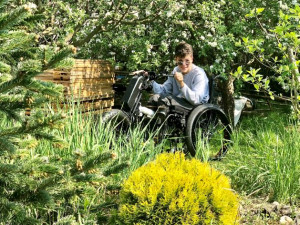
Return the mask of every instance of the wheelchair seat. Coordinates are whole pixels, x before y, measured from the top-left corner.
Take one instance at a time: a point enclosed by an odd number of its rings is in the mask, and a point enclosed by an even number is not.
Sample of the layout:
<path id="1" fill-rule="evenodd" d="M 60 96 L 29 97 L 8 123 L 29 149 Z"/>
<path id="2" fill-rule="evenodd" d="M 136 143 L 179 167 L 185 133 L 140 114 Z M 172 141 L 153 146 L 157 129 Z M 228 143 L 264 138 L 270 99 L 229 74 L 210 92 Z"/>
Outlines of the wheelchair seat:
<path id="1" fill-rule="evenodd" d="M 189 114 L 194 108 L 198 106 L 198 105 L 193 105 L 189 103 L 186 99 L 178 97 L 168 97 L 170 101 L 171 104 L 170 109 L 171 111 L 179 113 Z M 198 104 L 200 105 L 202 104 Z"/>

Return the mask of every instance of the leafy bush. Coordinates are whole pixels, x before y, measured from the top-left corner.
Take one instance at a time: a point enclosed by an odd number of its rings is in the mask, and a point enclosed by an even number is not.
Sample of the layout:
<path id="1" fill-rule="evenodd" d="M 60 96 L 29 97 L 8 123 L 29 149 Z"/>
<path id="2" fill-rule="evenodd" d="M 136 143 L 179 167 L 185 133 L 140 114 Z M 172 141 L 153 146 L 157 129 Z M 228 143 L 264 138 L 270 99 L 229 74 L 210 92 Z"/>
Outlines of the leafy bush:
<path id="1" fill-rule="evenodd" d="M 238 197 L 230 188 L 229 179 L 218 171 L 210 167 L 210 165 L 199 161 L 195 159 L 187 160 L 184 158 L 184 154 L 180 153 L 173 154 L 165 153 L 158 156 L 156 160 L 145 165 L 133 172 L 123 185 L 122 190 L 120 194 L 121 200 L 117 219 L 120 224 L 234 224 L 238 223 Z"/>

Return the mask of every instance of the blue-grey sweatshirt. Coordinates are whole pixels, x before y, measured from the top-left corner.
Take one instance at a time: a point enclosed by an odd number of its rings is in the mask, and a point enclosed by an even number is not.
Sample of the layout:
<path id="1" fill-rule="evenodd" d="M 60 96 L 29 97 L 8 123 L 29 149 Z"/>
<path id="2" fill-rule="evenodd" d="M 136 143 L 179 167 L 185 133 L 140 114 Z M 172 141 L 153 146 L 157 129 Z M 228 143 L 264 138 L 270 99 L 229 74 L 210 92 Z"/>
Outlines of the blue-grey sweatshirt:
<path id="1" fill-rule="evenodd" d="M 162 84 L 158 84 L 157 82 L 153 82 L 153 93 L 159 94 L 163 97 L 169 96 L 169 95 L 177 97 L 182 97 L 186 99 L 190 103 L 194 105 L 205 103 L 209 100 L 209 88 L 208 79 L 204 70 L 201 68 L 193 64 L 191 71 L 183 76 L 184 80 L 184 85 L 181 89 L 179 84 L 174 77 L 170 77 Z M 173 74 L 180 71 L 177 65 L 174 69 L 172 73 Z"/>

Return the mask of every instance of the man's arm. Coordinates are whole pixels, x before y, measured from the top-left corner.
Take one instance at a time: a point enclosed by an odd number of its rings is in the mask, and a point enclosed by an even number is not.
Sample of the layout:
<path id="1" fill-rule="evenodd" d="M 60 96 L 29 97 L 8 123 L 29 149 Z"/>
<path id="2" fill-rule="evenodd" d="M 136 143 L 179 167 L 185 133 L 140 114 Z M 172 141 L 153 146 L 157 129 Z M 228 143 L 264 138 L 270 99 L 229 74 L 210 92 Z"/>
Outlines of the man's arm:
<path id="1" fill-rule="evenodd" d="M 158 84 L 158 83 L 154 81 L 153 84 L 153 92 L 156 94 L 164 95 L 164 96 L 168 95 L 172 93 L 172 80 L 170 80 L 175 78 L 169 77 L 168 78 L 163 84 Z"/>
<path id="2" fill-rule="evenodd" d="M 181 82 L 180 76 L 179 75 L 178 82 L 181 88 L 180 91 L 187 101 L 194 105 L 205 103 L 207 102 L 209 98 L 208 79 L 206 76 L 205 72 L 200 71 L 200 73 L 195 76 L 191 89 L 183 82 L 183 78 Z"/>

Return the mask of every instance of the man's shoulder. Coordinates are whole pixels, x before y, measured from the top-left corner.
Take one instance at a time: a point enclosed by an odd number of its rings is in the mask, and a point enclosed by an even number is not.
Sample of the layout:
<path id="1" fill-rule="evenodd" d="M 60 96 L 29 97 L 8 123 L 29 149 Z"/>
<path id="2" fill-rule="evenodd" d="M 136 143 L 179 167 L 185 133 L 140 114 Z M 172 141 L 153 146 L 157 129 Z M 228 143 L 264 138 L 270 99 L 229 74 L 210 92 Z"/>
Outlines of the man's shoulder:
<path id="1" fill-rule="evenodd" d="M 196 74 L 194 75 L 200 75 L 198 74 L 202 75 L 206 75 L 206 74 L 203 68 L 200 67 L 196 65 L 193 65 L 192 73 Z"/>

